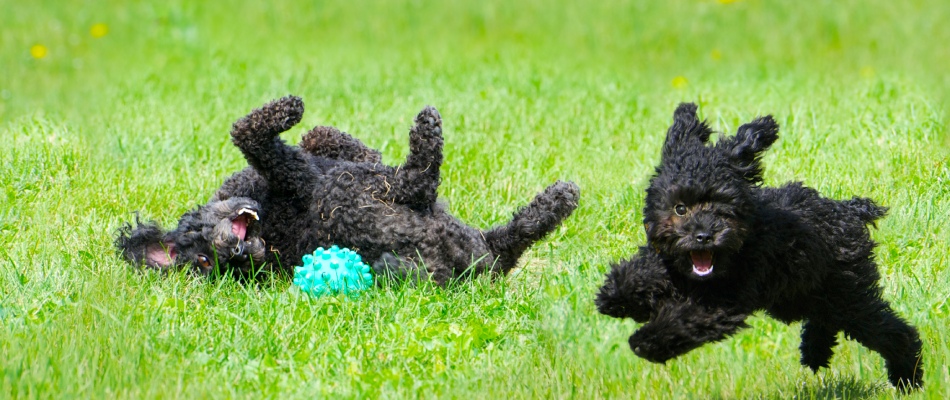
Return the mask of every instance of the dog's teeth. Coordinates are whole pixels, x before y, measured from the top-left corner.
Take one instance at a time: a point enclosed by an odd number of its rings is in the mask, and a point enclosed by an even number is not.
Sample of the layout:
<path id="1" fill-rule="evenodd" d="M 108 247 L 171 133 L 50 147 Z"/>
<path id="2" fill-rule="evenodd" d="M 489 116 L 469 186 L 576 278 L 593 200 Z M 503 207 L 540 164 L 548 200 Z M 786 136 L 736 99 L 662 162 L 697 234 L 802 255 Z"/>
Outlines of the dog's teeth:
<path id="1" fill-rule="evenodd" d="M 713 265 L 710 265 L 708 269 L 702 270 L 700 270 L 697 266 L 693 265 L 693 272 L 699 276 L 704 276 L 708 275 L 713 271 L 714 267 Z"/>
<path id="2" fill-rule="evenodd" d="M 238 215 L 248 214 L 255 220 L 259 220 L 259 218 L 258 214 L 254 211 L 246 208 L 243 208 L 238 211 Z"/>

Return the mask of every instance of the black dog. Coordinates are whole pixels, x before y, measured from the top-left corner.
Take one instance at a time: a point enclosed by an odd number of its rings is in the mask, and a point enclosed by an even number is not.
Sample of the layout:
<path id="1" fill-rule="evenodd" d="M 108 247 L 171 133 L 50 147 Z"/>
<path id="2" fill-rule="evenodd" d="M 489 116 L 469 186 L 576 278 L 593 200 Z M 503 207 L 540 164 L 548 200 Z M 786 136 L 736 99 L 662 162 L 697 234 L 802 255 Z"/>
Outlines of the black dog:
<path id="1" fill-rule="evenodd" d="M 641 358 L 660 363 L 708 343 L 721 340 L 747 326 L 744 320 L 758 309 L 785 323 L 802 320 L 801 363 L 815 371 L 829 364 L 839 331 L 884 356 L 890 382 L 904 391 L 922 386 L 921 343 L 917 330 L 899 318 L 883 298 L 867 225 L 883 216 L 886 210 L 865 197 L 842 201 L 827 199 L 796 181 L 777 188 L 762 187 L 761 153 L 778 139 L 778 125 L 769 115 L 740 126 L 735 137 L 724 137 L 714 145 L 706 145 L 712 130 L 697 118 L 694 104 L 682 104 L 677 108 L 663 148 L 661 162 L 647 189 L 644 219 L 648 242 L 633 259 L 613 265 L 594 302 L 602 314 L 646 323 L 628 339 L 630 347 Z"/>
<path id="2" fill-rule="evenodd" d="M 289 146 L 277 136 L 299 122 L 305 109 L 300 98 L 289 96 L 270 103 L 234 123 L 231 134 L 234 143 L 242 152 L 251 166 L 227 179 L 207 204 L 183 215 L 177 228 L 167 233 L 153 222 L 122 227 L 115 245 L 131 263 L 163 270 L 192 264 L 198 272 L 206 274 L 227 271 L 242 280 L 253 276 L 263 269 L 290 274 L 303 256 L 318 247 L 343 246 L 353 249 L 378 272 L 399 278 L 428 278 L 441 285 L 454 278 L 488 272 L 504 274 L 510 271 L 527 248 L 557 227 L 578 206 L 579 188 L 571 182 L 555 182 L 528 205 L 519 209 L 508 224 L 484 231 L 467 226 L 449 214 L 436 202 L 442 159 L 441 115 L 429 106 L 418 115 L 410 132 L 410 152 L 404 164 L 395 168 L 380 163 L 380 153 L 346 134 L 330 127 L 317 127 L 304 136 L 300 147 Z"/>

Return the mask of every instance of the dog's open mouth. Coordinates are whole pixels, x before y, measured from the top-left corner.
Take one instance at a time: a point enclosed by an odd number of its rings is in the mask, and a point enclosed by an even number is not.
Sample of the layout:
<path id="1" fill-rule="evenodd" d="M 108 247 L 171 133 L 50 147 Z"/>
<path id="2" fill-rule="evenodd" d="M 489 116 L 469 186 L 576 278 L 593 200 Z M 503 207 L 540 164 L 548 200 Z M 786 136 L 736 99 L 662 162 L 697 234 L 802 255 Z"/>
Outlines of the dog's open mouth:
<path id="1" fill-rule="evenodd" d="M 699 251 L 691 251 L 690 254 L 693 265 L 693 272 L 699 276 L 705 276 L 710 274 L 713 270 L 713 254 L 711 251 L 701 250 Z"/>
<path id="2" fill-rule="evenodd" d="M 232 220 L 232 233 L 237 236 L 241 241 L 245 240 L 248 228 L 248 225 L 260 219 L 256 211 L 246 208 L 242 208 L 238 211 L 238 215 Z"/>

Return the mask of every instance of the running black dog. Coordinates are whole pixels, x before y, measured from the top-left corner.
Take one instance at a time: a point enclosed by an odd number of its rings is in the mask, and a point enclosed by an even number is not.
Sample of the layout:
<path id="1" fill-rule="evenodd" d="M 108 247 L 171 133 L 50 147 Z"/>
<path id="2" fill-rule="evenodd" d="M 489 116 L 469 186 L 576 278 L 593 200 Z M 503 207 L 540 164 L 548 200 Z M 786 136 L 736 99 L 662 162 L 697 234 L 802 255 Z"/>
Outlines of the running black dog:
<path id="1" fill-rule="evenodd" d="M 845 201 L 830 200 L 797 181 L 777 188 L 762 187 L 760 155 L 778 139 L 778 124 L 768 115 L 741 126 L 735 136 L 722 138 L 714 145 L 707 144 L 711 131 L 705 122 L 698 121 L 694 104 L 679 105 L 662 151 L 662 159 L 647 189 L 644 219 L 648 242 L 633 259 L 614 264 L 595 300 L 601 314 L 646 323 L 629 338 L 629 346 L 638 356 L 660 364 L 709 342 L 719 341 L 747 326 L 744 320 L 758 309 L 783 322 L 803 321 L 800 363 L 814 370 L 828 366 L 839 331 L 884 356 L 890 382 L 904 391 L 922 386 L 921 343 L 917 330 L 900 318 L 883 298 L 868 227 L 887 212 L 869 199 L 856 197 Z"/>

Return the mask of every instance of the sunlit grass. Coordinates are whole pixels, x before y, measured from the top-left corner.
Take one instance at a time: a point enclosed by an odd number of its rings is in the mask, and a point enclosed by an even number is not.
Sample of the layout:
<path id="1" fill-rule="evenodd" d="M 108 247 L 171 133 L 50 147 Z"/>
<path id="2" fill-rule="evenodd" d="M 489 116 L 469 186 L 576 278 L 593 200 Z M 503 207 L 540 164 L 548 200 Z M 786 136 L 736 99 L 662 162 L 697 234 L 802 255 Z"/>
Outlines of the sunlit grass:
<path id="1" fill-rule="evenodd" d="M 642 238 L 642 196 L 676 103 L 694 100 L 715 129 L 726 133 L 758 115 L 772 113 L 782 126 L 781 138 L 765 158 L 767 184 L 800 180 L 832 197 L 870 196 L 891 209 L 874 233 L 886 296 L 925 338 L 926 398 L 950 398 L 948 230 L 950 214 L 947 119 L 948 10 L 939 2 L 825 2 L 810 6 L 764 1 L 598 2 L 390 2 L 359 0 L 343 3 L 250 2 L 225 8 L 202 2 L 111 3 L 27 2 L 4 4 L 0 16 L 0 189 L 0 397 L 33 398 L 315 397 L 594 398 L 853 398 L 893 396 L 880 356 L 848 340 L 838 347 L 830 369 L 815 375 L 797 364 L 798 329 L 757 315 L 749 328 L 725 342 L 705 346 L 661 367 L 633 357 L 625 342 L 637 324 L 597 315 L 591 299 L 611 261 L 631 255 Z M 555 179 L 572 179 L 582 186 L 581 205 L 564 226 L 526 254 L 522 267 L 506 280 L 464 282 L 451 288 L 403 287 L 374 289 L 356 301 L 306 298 L 282 280 L 248 288 L 229 281 L 211 283 L 182 276 L 163 278 L 131 272 L 112 250 L 113 231 L 136 212 L 171 226 L 184 211 L 206 201 L 223 178 L 246 165 L 227 135 L 231 122 L 251 109 L 289 92 L 303 97 L 308 108 L 302 124 L 283 136 L 292 141 L 315 124 L 335 125 L 383 151 L 386 162 L 397 163 L 408 152 L 407 133 L 413 116 L 427 103 L 440 108 L 445 124 L 445 161 L 440 195 L 459 218 L 481 228 L 504 222 L 514 210 Z"/>

